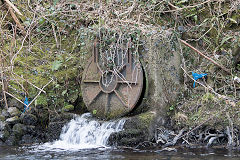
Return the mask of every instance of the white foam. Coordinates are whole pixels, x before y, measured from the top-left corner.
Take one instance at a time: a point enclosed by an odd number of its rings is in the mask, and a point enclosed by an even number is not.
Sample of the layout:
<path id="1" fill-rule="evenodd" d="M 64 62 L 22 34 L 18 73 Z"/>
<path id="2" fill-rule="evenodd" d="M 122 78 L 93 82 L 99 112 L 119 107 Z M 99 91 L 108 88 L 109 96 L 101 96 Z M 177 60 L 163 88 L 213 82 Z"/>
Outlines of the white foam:
<path id="1" fill-rule="evenodd" d="M 34 147 L 34 151 L 62 151 L 87 149 L 100 148 L 108 148 L 107 143 L 109 136 L 114 132 L 118 132 L 122 130 L 125 122 L 125 119 L 118 120 L 114 121 L 104 122 L 100 122 L 96 120 L 91 120 L 91 115 L 90 113 L 86 113 L 73 119 L 67 124 L 63 127 L 61 135 L 60 134 L 60 139 L 56 141 L 51 143 L 47 143 L 40 145 Z"/>

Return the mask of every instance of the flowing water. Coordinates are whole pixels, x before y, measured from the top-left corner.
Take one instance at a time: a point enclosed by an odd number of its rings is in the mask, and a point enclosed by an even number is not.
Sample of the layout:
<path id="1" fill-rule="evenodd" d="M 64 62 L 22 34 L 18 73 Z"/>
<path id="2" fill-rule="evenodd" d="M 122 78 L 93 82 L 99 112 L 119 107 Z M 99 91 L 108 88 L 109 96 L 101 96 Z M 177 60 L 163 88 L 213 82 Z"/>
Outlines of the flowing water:
<path id="1" fill-rule="evenodd" d="M 188 148 L 188 149 L 180 147 L 171 151 L 153 150 L 142 150 L 127 148 L 115 148 L 107 145 L 108 139 L 111 133 L 122 131 L 125 121 L 124 119 L 108 122 L 101 122 L 93 119 L 89 113 L 88 113 L 73 119 L 68 124 L 63 127 L 59 140 L 55 141 L 55 142 L 38 145 L 15 147 L 11 147 L 7 146 L 3 147 L 0 147 L 0 159 L 7 160 L 22 160 L 45 159 L 43 160 L 53 159 L 57 160 L 59 159 L 74 160 L 81 159 L 85 160 L 92 159 L 101 159 L 99 160 L 112 159 L 129 159 L 133 160 L 146 159 L 154 159 L 179 160 L 192 159 L 199 160 L 197 159 L 216 160 L 233 159 L 235 160 L 240 159 L 240 152 L 236 151 L 221 149 L 210 149 L 204 148 L 192 149 Z"/>

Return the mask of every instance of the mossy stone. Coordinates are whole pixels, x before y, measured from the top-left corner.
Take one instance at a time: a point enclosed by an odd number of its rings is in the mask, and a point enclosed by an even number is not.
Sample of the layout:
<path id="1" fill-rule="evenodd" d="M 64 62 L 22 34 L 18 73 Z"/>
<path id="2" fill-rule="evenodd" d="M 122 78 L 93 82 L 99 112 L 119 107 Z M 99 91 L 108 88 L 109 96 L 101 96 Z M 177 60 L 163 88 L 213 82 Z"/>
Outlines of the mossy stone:
<path id="1" fill-rule="evenodd" d="M 72 105 L 67 105 L 63 107 L 62 110 L 63 112 L 67 112 L 72 111 L 74 110 L 74 106 Z"/>

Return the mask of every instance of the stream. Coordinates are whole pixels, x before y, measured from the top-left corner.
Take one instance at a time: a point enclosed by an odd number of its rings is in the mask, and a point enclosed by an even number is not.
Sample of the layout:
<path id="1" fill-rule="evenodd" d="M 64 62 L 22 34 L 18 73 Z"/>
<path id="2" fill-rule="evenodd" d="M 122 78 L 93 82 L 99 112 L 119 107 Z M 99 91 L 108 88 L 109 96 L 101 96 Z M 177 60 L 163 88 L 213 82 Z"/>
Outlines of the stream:
<path id="1" fill-rule="evenodd" d="M 122 131 L 126 119 L 121 119 L 107 122 L 95 120 L 91 115 L 92 114 L 86 113 L 73 119 L 67 124 L 62 128 L 62 132 L 59 139 L 55 141 L 42 144 L 36 144 L 29 146 L 0 146 L 0 160 L 26 160 L 41 159 L 45 160 L 52 159 L 56 160 L 61 159 L 69 159 L 73 160 L 82 159 L 96 159 L 105 160 L 129 159 L 133 160 L 146 159 L 154 160 L 158 159 L 175 160 L 199 159 L 214 160 L 220 160 L 231 159 L 235 160 L 240 159 L 240 152 L 235 150 L 219 149 L 215 149 L 203 147 L 192 148 L 178 147 L 166 150 L 148 149 L 120 148 L 109 146 L 107 144 L 108 139 L 111 133 L 116 132 Z"/>

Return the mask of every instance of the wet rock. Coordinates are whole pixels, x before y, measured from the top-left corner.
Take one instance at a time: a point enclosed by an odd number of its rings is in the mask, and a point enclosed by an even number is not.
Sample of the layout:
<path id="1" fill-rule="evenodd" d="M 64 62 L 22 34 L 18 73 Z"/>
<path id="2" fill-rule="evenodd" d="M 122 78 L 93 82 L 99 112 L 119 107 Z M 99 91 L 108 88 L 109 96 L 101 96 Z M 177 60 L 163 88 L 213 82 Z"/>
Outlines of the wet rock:
<path id="1" fill-rule="evenodd" d="M 4 144 L 4 143 L 0 138 L 0 146 L 3 146 Z"/>
<path id="2" fill-rule="evenodd" d="M 35 136 L 34 138 L 34 136 L 30 134 L 25 134 L 27 135 L 24 135 L 19 143 L 20 144 L 26 144 L 24 145 L 28 144 L 37 143 L 39 142 L 38 138 L 37 140 Z"/>
<path id="3" fill-rule="evenodd" d="M 70 113 L 62 113 L 60 114 L 54 114 L 50 115 L 50 123 L 48 125 L 46 133 L 46 137 L 47 141 L 52 141 L 58 139 L 59 139 L 60 133 L 61 135 L 62 128 L 65 124 L 69 122 L 74 116 L 74 114 Z"/>
<path id="4" fill-rule="evenodd" d="M 18 123 L 20 121 L 18 116 L 16 116 L 6 119 L 6 122 L 11 125 L 14 124 Z"/>
<path id="5" fill-rule="evenodd" d="M 4 123 L 6 122 L 0 121 L 0 139 L 4 141 L 8 138 L 10 134 L 8 130 L 10 130 L 9 126 L 7 125 L 9 124 Z"/>
<path id="6" fill-rule="evenodd" d="M 134 147 L 140 144 L 145 141 L 150 141 L 153 139 L 154 135 L 154 130 L 155 114 L 152 112 L 147 112 L 130 118 L 127 120 L 126 121 L 124 125 L 124 130 L 116 133 L 111 134 L 109 138 L 109 142 L 107 142 L 111 145 L 126 146 L 130 146 Z"/>
<path id="7" fill-rule="evenodd" d="M 13 116 L 17 116 L 21 114 L 21 113 L 18 108 L 14 107 L 9 107 L 11 108 L 7 108 L 9 109 L 7 110 L 11 117 L 12 116 L 13 118 Z"/>
<path id="8" fill-rule="evenodd" d="M 18 145 L 22 137 L 26 132 L 26 126 L 22 124 L 18 123 L 14 125 L 12 129 L 12 131 L 10 135 L 5 142 L 5 144 L 10 145 Z"/>
<path id="9" fill-rule="evenodd" d="M 123 146 L 132 146 L 130 147 L 136 146 L 140 143 L 144 141 L 145 141 L 145 135 L 144 131 L 143 131 L 136 129 L 126 129 L 126 130 L 111 134 L 108 140 L 109 140 L 108 144 L 110 145 Z"/>
<path id="10" fill-rule="evenodd" d="M 35 115 L 31 114 L 23 114 L 25 115 L 21 116 L 21 122 L 26 125 L 33 125 L 33 126 L 37 125 L 37 117 Z"/>
<path id="11" fill-rule="evenodd" d="M 15 136 L 17 140 L 20 140 L 23 135 L 26 131 L 26 126 L 20 123 L 16 124 L 15 124 L 12 129 L 12 132 Z"/>
<path id="12" fill-rule="evenodd" d="M 15 135 L 11 134 L 5 142 L 5 144 L 10 145 L 17 145 L 18 143 L 16 138 Z"/>

